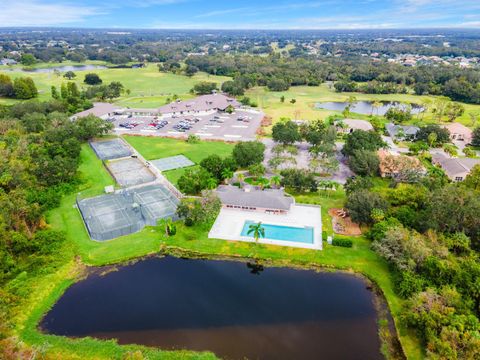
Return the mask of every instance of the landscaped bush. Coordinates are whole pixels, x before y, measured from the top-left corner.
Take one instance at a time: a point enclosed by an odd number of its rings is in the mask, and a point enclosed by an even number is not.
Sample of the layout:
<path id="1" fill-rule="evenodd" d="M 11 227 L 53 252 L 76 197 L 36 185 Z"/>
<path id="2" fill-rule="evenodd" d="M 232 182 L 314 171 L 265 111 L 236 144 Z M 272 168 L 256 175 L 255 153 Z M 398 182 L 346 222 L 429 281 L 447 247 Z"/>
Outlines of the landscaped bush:
<path id="1" fill-rule="evenodd" d="M 322 231 L 322 239 L 323 241 L 327 241 L 328 236 L 326 231 Z"/>
<path id="2" fill-rule="evenodd" d="M 352 240 L 348 239 L 333 239 L 332 244 L 333 246 L 346 247 L 351 248 L 353 244 Z"/>

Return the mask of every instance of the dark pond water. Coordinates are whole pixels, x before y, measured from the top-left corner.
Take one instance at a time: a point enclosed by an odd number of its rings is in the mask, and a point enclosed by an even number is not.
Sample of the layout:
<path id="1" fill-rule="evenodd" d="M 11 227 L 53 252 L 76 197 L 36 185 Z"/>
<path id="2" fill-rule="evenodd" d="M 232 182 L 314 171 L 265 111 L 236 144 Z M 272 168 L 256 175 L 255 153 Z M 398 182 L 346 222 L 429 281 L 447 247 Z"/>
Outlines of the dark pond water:
<path id="1" fill-rule="evenodd" d="M 373 108 L 372 105 L 373 102 L 369 101 L 359 101 L 354 103 L 350 109 L 351 112 L 368 115 L 372 114 L 375 115 L 384 115 L 390 108 L 395 107 L 401 108 L 405 108 L 408 106 L 406 104 L 398 102 L 381 102 L 381 106 L 377 108 Z M 315 104 L 315 108 L 337 111 L 343 111 L 347 107 L 348 103 L 346 102 L 320 102 Z M 412 114 L 417 114 L 423 111 L 423 108 L 420 106 L 415 104 L 411 104 L 411 110 Z"/>
<path id="2" fill-rule="evenodd" d="M 17 68 L 13 69 L 0 66 L 0 71 L 14 71 L 36 73 L 52 73 L 56 70 L 61 72 L 74 71 L 81 71 L 101 69 L 105 69 L 108 67 L 101 65 L 67 65 L 63 66 L 60 66 L 48 68 L 43 68 L 23 69 Z"/>
<path id="3" fill-rule="evenodd" d="M 42 321 L 41 328 L 48 333 L 75 337 L 90 336 L 104 339 L 115 338 L 122 344 L 134 343 L 171 349 L 209 350 L 226 359 L 382 359 L 377 331 L 377 316 L 373 303 L 373 296 L 362 279 L 343 273 L 322 273 L 284 268 L 267 268 L 255 275 L 245 263 L 207 260 L 185 260 L 167 257 L 147 259 L 103 276 L 92 275 L 69 288 Z"/>

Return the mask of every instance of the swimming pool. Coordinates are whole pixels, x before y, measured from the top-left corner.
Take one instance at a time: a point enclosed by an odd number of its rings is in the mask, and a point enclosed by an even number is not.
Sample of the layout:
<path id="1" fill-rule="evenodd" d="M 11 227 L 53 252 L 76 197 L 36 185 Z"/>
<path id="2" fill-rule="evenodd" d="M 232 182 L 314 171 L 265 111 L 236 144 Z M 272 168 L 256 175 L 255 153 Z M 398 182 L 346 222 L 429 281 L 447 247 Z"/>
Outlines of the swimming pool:
<path id="1" fill-rule="evenodd" d="M 314 235 L 312 227 L 294 227 L 278 225 L 266 224 L 262 224 L 262 226 L 265 230 L 265 239 L 278 240 L 284 241 L 299 242 L 304 243 L 313 244 L 314 240 Z M 249 237 L 253 238 L 253 234 L 248 234 L 249 227 L 251 224 L 255 224 L 258 222 L 250 221 L 245 221 L 241 234 L 241 236 Z"/>

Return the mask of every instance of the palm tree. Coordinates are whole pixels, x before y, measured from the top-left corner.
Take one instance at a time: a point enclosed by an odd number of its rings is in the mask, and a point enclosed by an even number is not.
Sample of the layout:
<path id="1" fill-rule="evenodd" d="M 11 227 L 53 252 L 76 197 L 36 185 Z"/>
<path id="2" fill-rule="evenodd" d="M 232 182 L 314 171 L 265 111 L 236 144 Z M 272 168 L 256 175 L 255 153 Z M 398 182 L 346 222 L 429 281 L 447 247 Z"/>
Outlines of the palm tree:
<path id="1" fill-rule="evenodd" d="M 257 223 L 251 224 L 249 226 L 249 229 L 247 233 L 249 235 L 253 234 L 255 241 L 258 245 L 258 241 L 260 237 L 264 238 L 265 236 L 265 230 L 261 223 L 261 222 Z"/>
<path id="2" fill-rule="evenodd" d="M 169 218 L 162 218 L 160 221 L 159 225 L 164 228 L 166 238 L 167 237 L 171 234 L 171 232 L 172 228 L 173 230 L 173 223 L 172 218 L 168 217 Z"/>
<path id="3" fill-rule="evenodd" d="M 211 190 L 215 189 L 217 186 L 217 180 L 214 178 L 210 178 L 207 180 L 207 184 L 206 184 L 208 189 Z"/>
<path id="4" fill-rule="evenodd" d="M 237 173 L 237 178 L 240 185 L 240 188 L 242 188 L 244 179 L 245 179 L 245 175 L 243 173 L 239 173 L 238 175 Z"/>
<path id="5" fill-rule="evenodd" d="M 222 177 L 224 178 L 225 184 L 227 184 L 229 179 L 230 179 L 234 176 L 234 172 L 230 169 L 228 168 L 226 168 L 222 170 Z"/>
<path id="6" fill-rule="evenodd" d="M 281 177 L 277 175 L 270 177 L 270 185 L 273 187 L 279 187 L 281 183 Z"/>
<path id="7" fill-rule="evenodd" d="M 377 116 L 378 114 L 378 110 L 382 105 L 382 103 L 380 101 L 376 100 L 372 102 L 371 106 L 372 108 L 371 115 L 373 115 L 374 110 Z"/>

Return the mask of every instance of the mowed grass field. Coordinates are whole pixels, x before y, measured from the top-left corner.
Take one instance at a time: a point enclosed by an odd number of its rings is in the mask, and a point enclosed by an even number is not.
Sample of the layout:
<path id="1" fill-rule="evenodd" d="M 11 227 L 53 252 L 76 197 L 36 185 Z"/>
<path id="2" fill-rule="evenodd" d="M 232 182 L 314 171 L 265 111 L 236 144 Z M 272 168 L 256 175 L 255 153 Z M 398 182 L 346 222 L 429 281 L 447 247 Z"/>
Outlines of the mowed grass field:
<path id="1" fill-rule="evenodd" d="M 179 155 L 185 156 L 198 165 L 202 160 L 210 155 L 216 154 L 223 158 L 231 155 L 234 145 L 235 144 L 218 141 L 203 141 L 193 144 L 189 143 L 184 140 L 156 137 L 130 136 L 127 135 L 123 138 L 132 145 L 145 159 L 152 160 Z M 163 172 L 169 181 L 176 185 L 179 178 L 183 175 L 187 168 L 182 168 Z"/>
<path id="2" fill-rule="evenodd" d="M 320 109 L 315 109 L 315 103 L 333 101 L 342 102 L 347 100 L 351 96 L 355 96 L 357 100 L 374 101 L 374 100 L 385 101 L 397 101 L 422 105 L 423 101 L 427 99 L 431 101 L 435 101 L 435 96 L 420 96 L 409 94 L 390 94 L 380 95 L 356 93 L 336 93 L 330 84 L 325 83 L 315 87 L 303 86 L 290 87 L 289 91 L 277 92 L 270 91 L 264 87 L 255 87 L 248 90 L 246 94 L 251 100 L 255 101 L 258 105 L 265 113 L 273 118 L 274 122 L 283 117 L 300 120 L 307 120 L 324 119 L 329 116 L 335 114 L 340 114 L 340 112 Z M 480 115 L 480 105 L 462 104 L 465 108 L 465 113 L 456 120 L 468 126 L 472 126 L 469 113 Z M 427 122 L 432 122 L 433 113 L 429 110 L 424 116 L 414 117 L 413 121 L 420 120 Z M 358 118 L 367 118 L 364 116 L 352 113 L 351 117 Z M 280 100 L 283 95 L 286 98 L 284 104 Z M 297 101 L 293 104 L 289 101 L 293 99 Z"/>
<path id="3" fill-rule="evenodd" d="M 167 98 L 175 94 L 184 99 L 192 97 L 189 91 L 195 84 L 201 81 L 208 81 L 215 82 L 219 85 L 230 78 L 227 77 L 215 76 L 204 73 L 198 73 L 191 77 L 180 75 L 159 72 L 156 64 L 149 64 L 145 67 L 136 69 L 99 69 L 83 71 L 75 71 L 77 76 L 74 80 L 80 88 L 87 87 L 83 82 L 86 73 L 95 73 L 99 75 L 105 84 L 114 81 L 120 81 L 126 88 L 130 90 L 130 94 L 126 94 L 116 101 L 119 105 L 134 107 L 154 108 L 165 104 Z M 54 73 L 28 73 L 17 71 L 2 72 L 0 68 L 0 73 L 4 73 L 13 78 L 24 76 L 28 76 L 32 78 L 37 86 L 40 100 L 48 100 L 51 96 L 51 85 L 55 86 L 59 89 L 62 83 L 67 81 L 63 76 L 59 76 Z M 11 104 L 19 100 L 0 98 L 0 104 L 4 103 Z M 72 63 L 62 63 L 60 64 L 45 64 L 41 67 L 51 67 L 55 65 L 61 66 L 66 65 L 72 65 Z M 40 67 L 41 63 L 36 66 Z"/>

